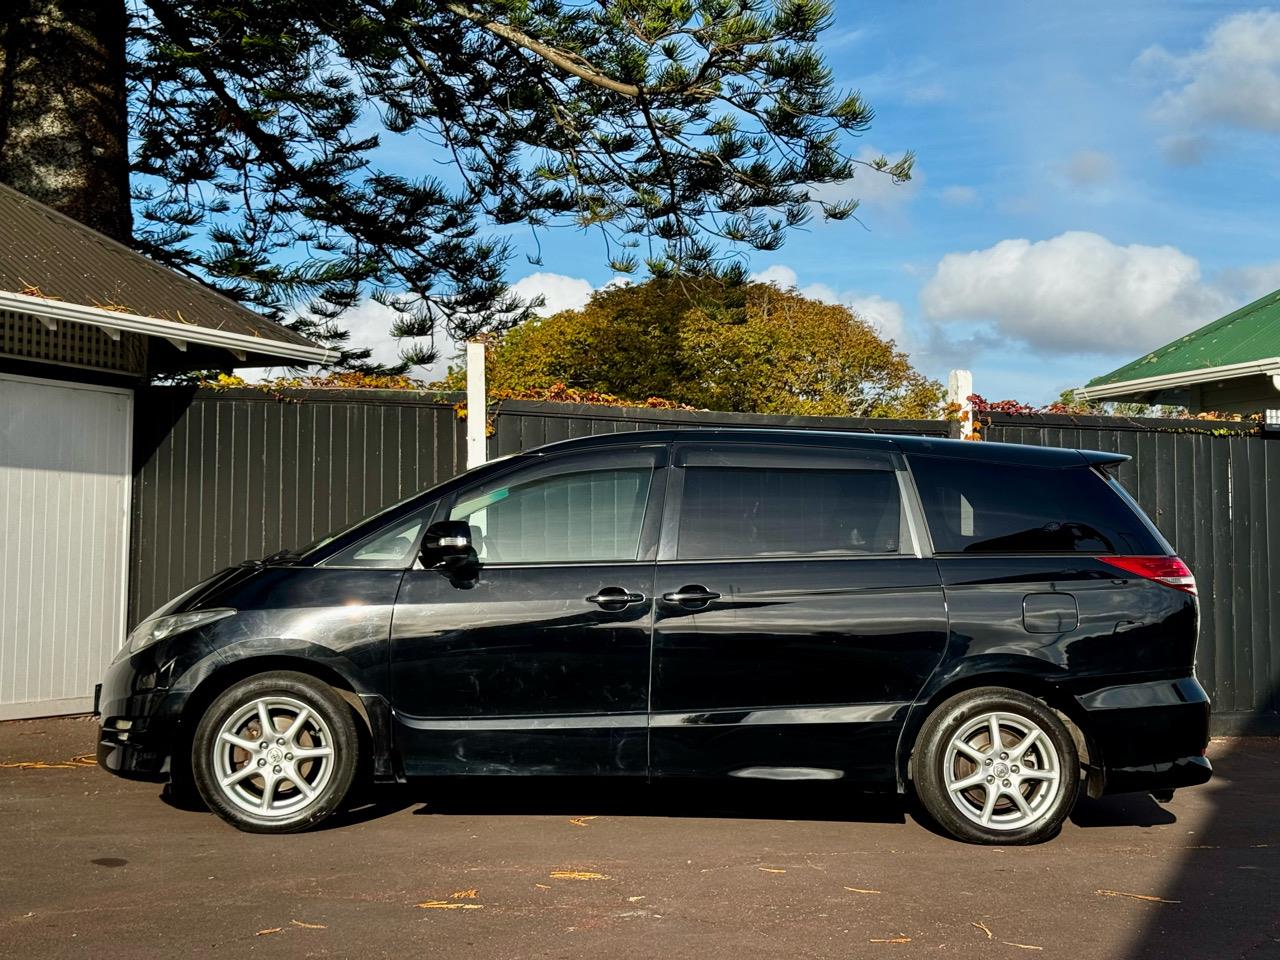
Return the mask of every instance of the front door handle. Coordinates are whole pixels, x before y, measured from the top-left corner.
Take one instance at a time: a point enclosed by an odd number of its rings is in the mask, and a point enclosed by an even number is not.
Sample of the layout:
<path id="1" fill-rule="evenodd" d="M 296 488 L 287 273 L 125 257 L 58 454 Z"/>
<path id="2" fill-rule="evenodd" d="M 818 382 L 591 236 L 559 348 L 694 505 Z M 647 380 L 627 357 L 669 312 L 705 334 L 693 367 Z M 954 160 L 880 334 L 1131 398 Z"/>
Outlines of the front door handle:
<path id="1" fill-rule="evenodd" d="M 720 593 L 709 590 L 698 583 L 685 586 L 674 592 L 662 594 L 662 600 L 672 603 L 677 604 L 687 609 L 698 609 L 721 597 Z"/>
<path id="2" fill-rule="evenodd" d="M 585 598 L 587 602 L 597 604 L 606 610 L 620 611 L 630 604 L 643 602 L 646 598 L 644 594 L 629 591 L 618 586 L 601 588 L 596 594 Z"/>

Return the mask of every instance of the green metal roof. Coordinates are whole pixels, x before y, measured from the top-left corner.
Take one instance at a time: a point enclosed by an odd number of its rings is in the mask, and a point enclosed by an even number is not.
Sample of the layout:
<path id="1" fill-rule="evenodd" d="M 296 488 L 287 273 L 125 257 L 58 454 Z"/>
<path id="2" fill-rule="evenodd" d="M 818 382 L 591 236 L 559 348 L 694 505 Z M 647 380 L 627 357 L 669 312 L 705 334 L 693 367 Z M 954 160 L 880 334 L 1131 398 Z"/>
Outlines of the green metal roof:
<path id="1" fill-rule="evenodd" d="M 1264 360 L 1280 357 L 1280 289 L 1171 342 L 1134 361 L 1089 382 L 1086 387 L 1104 386 Z"/>

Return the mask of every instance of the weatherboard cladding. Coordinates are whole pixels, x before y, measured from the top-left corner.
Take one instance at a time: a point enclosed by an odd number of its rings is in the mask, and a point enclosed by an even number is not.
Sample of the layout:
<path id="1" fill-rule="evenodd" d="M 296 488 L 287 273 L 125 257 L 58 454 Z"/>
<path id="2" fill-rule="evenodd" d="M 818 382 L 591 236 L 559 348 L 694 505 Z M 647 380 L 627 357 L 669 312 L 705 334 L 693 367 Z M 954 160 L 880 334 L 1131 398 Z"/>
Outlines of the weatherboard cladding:
<path id="1" fill-rule="evenodd" d="M 313 346 L 311 341 L 256 314 L 191 279 L 158 264 L 123 245 L 5 186 L 0 184 L 0 290 L 52 298 L 74 304 L 120 311 L 285 343 Z"/>
<path id="2" fill-rule="evenodd" d="M 1280 291 L 1275 291 L 1118 369 L 1089 382 L 1088 387 L 1101 386 L 1280 357 Z"/>

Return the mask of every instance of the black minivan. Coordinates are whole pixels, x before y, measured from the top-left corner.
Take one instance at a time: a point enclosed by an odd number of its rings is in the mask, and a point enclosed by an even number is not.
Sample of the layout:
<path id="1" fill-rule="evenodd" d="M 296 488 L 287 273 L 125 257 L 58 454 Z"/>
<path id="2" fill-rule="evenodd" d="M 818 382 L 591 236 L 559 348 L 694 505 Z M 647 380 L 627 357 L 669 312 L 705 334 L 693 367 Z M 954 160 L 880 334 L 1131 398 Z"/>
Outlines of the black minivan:
<path id="1" fill-rule="evenodd" d="M 678 429 L 588 437 L 547 446 L 470 471 L 306 549 L 227 569 L 168 603 L 135 629 L 101 686 L 99 764 L 120 775 L 192 785 L 213 811 L 244 831 L 287 832 L 313 826 L 340 807 L 358 774 L 381 782 L 440 775 L 610 775 L 821 781 L 916 794 L 925 811 L 953 836 L 978 843 L 1029 843 L 1054 835 L 1080 793 L 1150 791 L 1159 798 L 1207 780 L 1208 699 L 1193 671 L 1199 612 L 1193 575 L 1107 470 L 1126 458 L 1101 452 L 818 431 Z"/>

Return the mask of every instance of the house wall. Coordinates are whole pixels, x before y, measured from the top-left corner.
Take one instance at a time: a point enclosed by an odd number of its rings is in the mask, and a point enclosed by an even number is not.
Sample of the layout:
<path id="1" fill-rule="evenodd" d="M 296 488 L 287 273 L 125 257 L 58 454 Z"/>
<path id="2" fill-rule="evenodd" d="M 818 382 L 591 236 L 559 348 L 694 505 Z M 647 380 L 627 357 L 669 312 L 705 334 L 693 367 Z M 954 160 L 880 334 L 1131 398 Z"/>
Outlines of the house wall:
<path id="1" fill-rule="evenodd" d="M 131 390 L 0 375 L 0 578 L 0 719 L 88 711 L 92 690 L 124 639 L 127 574 L 127 542 L 130 506 Z"/>

